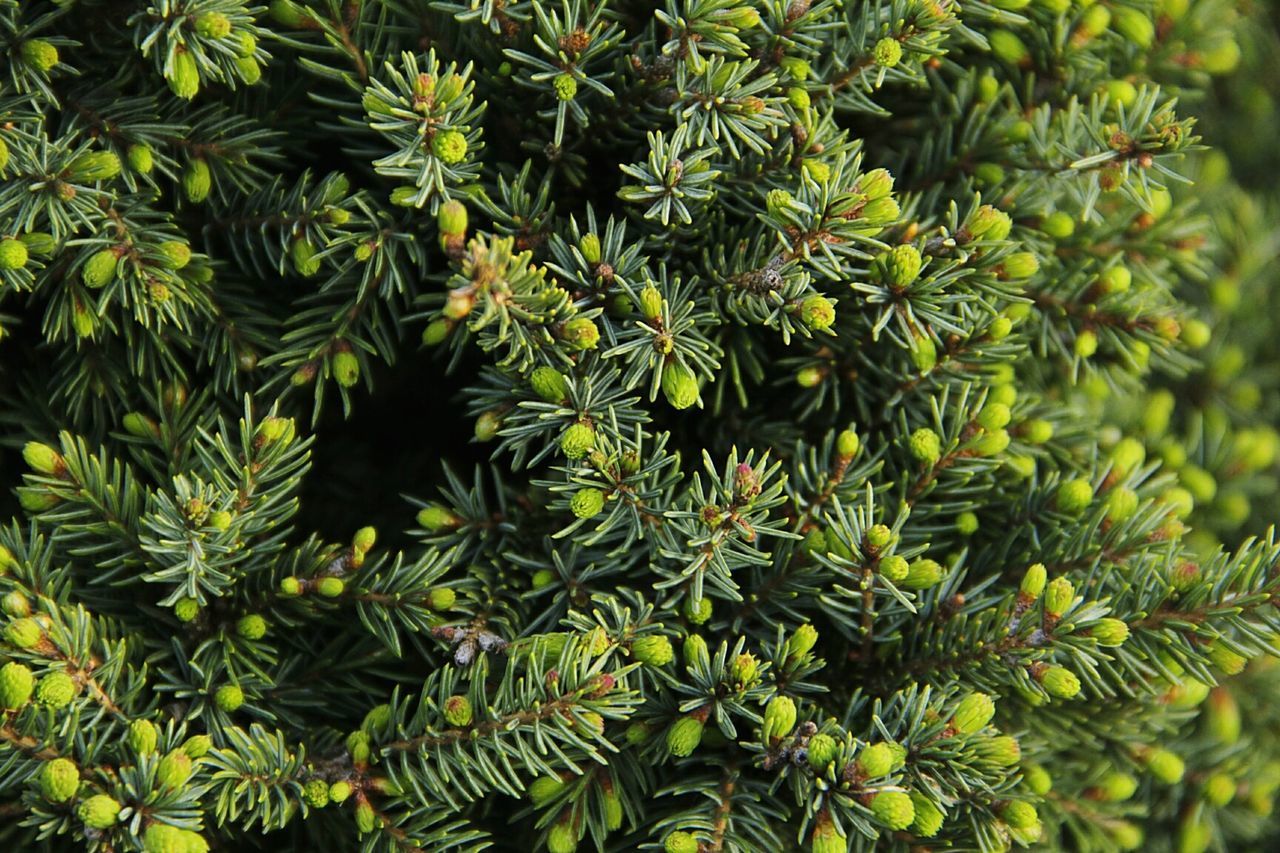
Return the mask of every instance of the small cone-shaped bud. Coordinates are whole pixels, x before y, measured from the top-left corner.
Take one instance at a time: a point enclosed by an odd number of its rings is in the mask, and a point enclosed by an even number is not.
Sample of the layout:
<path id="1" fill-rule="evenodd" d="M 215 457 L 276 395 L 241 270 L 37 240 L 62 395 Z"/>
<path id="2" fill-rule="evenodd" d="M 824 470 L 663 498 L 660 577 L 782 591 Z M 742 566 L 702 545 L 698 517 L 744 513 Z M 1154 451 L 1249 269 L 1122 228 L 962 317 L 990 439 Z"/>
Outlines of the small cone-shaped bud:
<path id="1" fill-rule="evenodd" d="M 199 91 L 200 85 L 200 75 L 196 59 L 185 47 L 179 46 L 173 55 L 172 64 L 167 70 L 166 77 L 173 92 L 177 97 L 187 100 L 193 99 Z"/>
<path id="2" fill-rule="evenodd" d="M 911 825 L 915 818 L 914 806 L 908 794 L 898 791 L 882 791 L 876 795 L 870 806 L 875 817 L 883 824 L 893 830 L 902 830 Z"/>
<path id="3" fill-rule="evenodd" d="M 767 745 L 772 739 L 787 737 L 795 727 L 797 715 L 795 703 L 789 696 L 775 696 L 766 707 L 763 720 L 762 731 L 762 739 Z"/>
<path id="4" fill-rule="evenodd" d="M 974 693 L 965 697 L 958 705 L 952 720 L 952 726 L 959 734 L 972 734 L 984 728 L 994 716 L 995 710 L 995 704 L 991 697 L 984 693 Z"/>
<path id="5" fill-rule="evenodd" d="M 698 381 L 692 370 L 683 363 L 677 360 L 671 360 L 663 367 L 661 384 L 664 395 L 673 408 L 680 409 L 687 409 L 697 402 L 699 391 Z"/>
<path id="6" fill-rule="evenodd" d="M 682 757 L 689 756 L 702 740 L 704 725 L 702 721 L 693 716 L 683 716 L 675 722 L 667 732 L 667 745 L 673 756 Z"/>
<path id="7" fill-rule="evenodd" d="M 632 655 L 639 661 L 651 666 L 664 666 L 672 661 L 674 657 L 674 650 L 670 641 L 665 635 L 657 634 L 648 634 L 634 640 L 631 647 Z"/>
<path id="8" fill-rule="evenodd" d="M 80 804 L 77 813 L 81 820 L 88 826 L 95 829 L 108 829 L 114 825 L 122 808 L 121 804 L 107 794 L 98 794 L 87 799 Z"/>
<path id="9" fill-rule="evenodd" d="M 73 762 L 65 758 L 57 758 L 45 763 L 41 768 L 39 775 L 40 790 L 43 797 L 51 803 L 64 803 L 71 799 L 79 788 L 80 780 L 79 770 Z"/>

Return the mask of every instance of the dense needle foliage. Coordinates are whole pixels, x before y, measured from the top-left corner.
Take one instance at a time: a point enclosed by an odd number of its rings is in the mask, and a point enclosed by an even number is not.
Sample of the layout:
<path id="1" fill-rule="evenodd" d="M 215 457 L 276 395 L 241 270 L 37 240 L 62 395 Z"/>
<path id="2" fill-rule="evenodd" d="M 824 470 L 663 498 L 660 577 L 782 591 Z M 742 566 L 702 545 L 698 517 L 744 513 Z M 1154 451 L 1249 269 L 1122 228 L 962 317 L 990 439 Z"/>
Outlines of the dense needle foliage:
<path id="1" fill-rule="evenodd" d="M 0 845 L 13 850 L 600 850 L 731 851 L 1268 849 L 1280 776 L 1280 540 L 1273 534 L 1280 413 L 1276 87 L 1280 49 L 1267 7 L 1226 0 L 277 0 L 0 0 L 0 475 L 0 692 Z"/>

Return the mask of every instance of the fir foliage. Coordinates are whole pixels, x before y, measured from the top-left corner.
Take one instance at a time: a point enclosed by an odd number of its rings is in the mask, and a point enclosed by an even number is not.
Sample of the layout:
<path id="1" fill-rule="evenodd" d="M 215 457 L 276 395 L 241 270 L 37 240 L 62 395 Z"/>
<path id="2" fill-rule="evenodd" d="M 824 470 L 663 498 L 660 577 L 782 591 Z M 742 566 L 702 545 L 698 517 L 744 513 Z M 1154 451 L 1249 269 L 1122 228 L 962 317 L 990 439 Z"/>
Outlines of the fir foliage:
<path id="1" fill-rule="evenodd" d="M 0 0 L 0 435 L 8 522 L 0 532 L 0 844 L 18 850 L 598 850 L 735 851 L 1263 849 L 1276 838 L 1280 556 L 1275 520 L 1280 411 L 1273 85 L 1280 45 L 1267 9 L 1229 0 L 277 0 Z"/>

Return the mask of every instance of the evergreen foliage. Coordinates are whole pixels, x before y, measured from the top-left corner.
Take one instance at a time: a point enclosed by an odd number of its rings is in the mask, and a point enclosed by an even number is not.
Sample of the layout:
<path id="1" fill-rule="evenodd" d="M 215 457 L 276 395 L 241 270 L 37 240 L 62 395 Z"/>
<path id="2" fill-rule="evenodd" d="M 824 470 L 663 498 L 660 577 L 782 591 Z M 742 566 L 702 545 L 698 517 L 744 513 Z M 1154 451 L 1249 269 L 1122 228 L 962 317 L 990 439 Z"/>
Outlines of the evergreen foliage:
<path id="1" fill-rule="evenodd" d="M 0 554 L 0 843 L 13 850 L 598 850 L 733 851 L 1267 849 L 1280 777 L 1279 540 L 1275 534 L 1280 373 L 1277 341 L 1276 30 L 1268 9 L 1230 0 L 474 0 L 0 0 L 0 462 L 6 486 Z"/>

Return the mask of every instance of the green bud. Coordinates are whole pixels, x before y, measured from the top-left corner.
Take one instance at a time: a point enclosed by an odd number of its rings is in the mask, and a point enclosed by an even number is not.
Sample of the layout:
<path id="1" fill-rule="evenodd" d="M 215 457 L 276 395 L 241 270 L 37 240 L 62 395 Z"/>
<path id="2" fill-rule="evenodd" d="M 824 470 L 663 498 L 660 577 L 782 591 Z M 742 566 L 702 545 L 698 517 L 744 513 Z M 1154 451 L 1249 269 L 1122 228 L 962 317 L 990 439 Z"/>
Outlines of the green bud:
<path id="1" fill-rule="evenodd" d="M 802 323 L 811 330 L 820 331 L 829 329 L 835 319 L 835 310 L 832 302 L 824 296 L 817 294 L 813 294 L 804 299 L 800 307 L 799 315 Z"/>
<path id="2" fill-rule="evenodd" d="M 864 777 L 871 779 L 883 777 L 892 771 L 894 759 L 893 752 L 889 745 L 885 743 L 879 743 L 866 746 L 859 754 L 856 763 L 858 769 Z"/>
<path id="3" fill-rule="evenodd" d="M 357 804 L 355 812 L 355 820 L 358 831 L 362 834 L 367 834 L 373 832 L 378 823 L 378 819 L 371 805 L 366 801 L 362 801 Z"/>
<path id="4" fill-rule="evenodd" d="M 934 369 L 937 363 L 937 351 L 936 344 L 931 336 L 926 333 L 912 339 L 910 350 L 912 361 L 917 370 L 922 373 L 927 373 Z"/>
<path id="5" fill-rule="evenodd" d="M 1059 240 L 1069 238 L 1075 232 L 1075 219 L 1069 214 L 1062 211 L 1057 211 L 1044 218 L 1041 224 L 1041 230 L 1049 236 Z"/>
<path id="6" fill-rule="evenodd" d="M 820 819 L 812 832 L 810 853 L 845 853 L 848 849 L 848 840 L 829 819 L 825 820 Z M 689 852 L 696 853 L 696 850 Z"/>
<path id="7" fill-rule="evenodd" d="M 749 685 L 755 683 L 759 672 L 759 664 L 756 658 L 747 652 L 736 656 L 733 660 L 730 669 L 730 679 L 731 683 L 742 685 Z"/>
<path id="8" fill-rule="evenodd" d="M 893 534 L 891 529 L 887 526 L 883 524 L 876 524 L 868 529 L 865 536 L 868 545 L 878 549 L 886 547 L 893 539 Z"/>
<path id="9" fill-rule="evenodd" d="M 762 728 L 762 741 L 767 745 L 774 739 L 778 739 L 788 736 L 794 728 L 796 723 L 796 707 L 794 702 L 790 697 L 777 695 L 770 700 L 765 710 Z"/>
<path id="10" fill-rule="evenodd" d="M 1000 816 L 1007 825 L 1016 829 L 1024 829 L 1029 828 L 1039 823 L 1039 818 L 1035 806 L 1027 801 L 1015 801 L 1007 802 L 1000 811 Z"/>
<path id="11" fill-rule="evenodd" d="M 1045 612 L 1054 617 L 1061 617 L 1073 604 L 1075 597 L 1075 590 L 1071 581 L 1064 577 L 1058 577 L 1051 581 L 1048 585 L 1045 597 Z"/>
<path id="12" fill-rule="evenodd" d="M 241 638 L 252 641 L 259 640 L 266 634 L 267 626 L 265 619 L 258 614 L 249 614 L 238 620 L 236 624 L 236 632 Z"/>
<path id="13" fill-rule="evenodd" d="M 1096 795 L 1106 802 L 1122 802 L 1132 798 L 1138 787 L 1138 780 L 1129 774 L 1117 771 L 1109 773 L 1102 779 L 1097 788 Z"/>
<path id="14" fill-rule="evenodd" d="M 41 641 L 43 634 L 39 624 L 32 618 L 20 618 L 10 622 L 4 629 L 4 638 L 11 645 L 18 649 L 31 649 Z"/>
<path id="15" fill-rule="evenodd" d="M 1052 790 L 1053 784 L 1050 774 L 1041 765 L 1029 764 L 1024 767 L 1024 780 L 1029 790 L 1038 796 L 1042 797 Z"/>
<path id="16" fill-rule="evenodd" d="M 546 844 L 548 853 L 575 853 L 579 840 L 578 833 L 570 817 L 566 817 L 551 826 L 548 832 Z"/>
<path id="17" fill-rule="evenodd" d="M 563 325 L 562 337 L 572 350 L 583 351 L 593 349 L 598 345 L 600 338 L 599 330 L 592 319 L 584 317 L 575 317 Z"/>
<path id="18" fill-rule="evenodd" d="M 879 565 L 879 573 L 888 580 L 895 583 L 902 581 L 908 576 L 910 568 L 906 558 L 896 555 L 881 558 Z"/>
<path id="19" fill-rule="evenodd" d="M 182 181 L 184 194 L 191 203 L 200 203 L 207 199 L 212 187 L 212 178 L 209 166 L 204 159 L 194 159 L 188 165 L 183 175 Z"/>
<path id="20" fill-rule="evenodd" d="M 1041 677 L 1041 684 L 1052 697 L 1063 699 L 1072 699 L 1079 694 L 1081 687 L 1078 677 L 1071 671 L 1063 667 L 1053 666 L 1044 671 Z"/>
<path id="21" fill-rule="evenodd" d="M 1005 316 L 997 316 L 987 328 L 987 337 L 992 339 L 992 341 L 1004 341 L 1014 329 L 1014 322 Z"/>
<path id="22" fill-rule="evenodd" d="M 207 755 L 212 748 L 212 740 L 209 735 L 199 734 L 186 739 L 181 748 L 188 756 L 194 760 L 199 759 Z"/>
<path id="23" fill-rule="evenodd" d="M 605 501 L 604 493 L 600 490 L 595 488 L 584 488 L 574 493 L 570 501 L 570 509 L 577 518 L 588 519 L 598 515 L 603 509 Z"/>
<path id="24" fill-rule="evenodd" d="M 910 795 L 915 814 L 910 829 L 913 835 L 922 838 L 930 838 L 936 836 L 945 819 L 945 814 L 932 800 L 922 793 L 913 791 Z"/>
<path id="25" fill-rule="evenodd" d="M 59 245 L 52 235 L 45 232 L 28 232 L 19 236 L 18 240 L 26 247 L 31 254 L 42 256 L 49 256 L 59 249 Z"/>
<path id="26" fill-rule="evenodd" d="M 368 732 L 361 730 L 357 730 L 348 734 L 344 744 L 354 764 L 359 765 L 366 765 L 370 757 L 370 738 Z"/>
<path id="27" fill-rule="evenodd" d="M 976 239 L 982 239 L 996 241 L 1007 239 L 1012 228 L 1012 221 L 1008 214 L 989 205 L 983 205 L 977 209 L 968 224 L 969 233 Z"/>
<path id="28" fill-rule="evenodd" d="M 157 247 L 162 259 L 163 266 L 176 270 L 182 269 L 188 265 L 192 256 L 192 251 L 186 243 L 176 240 L 164 241 Z"/>
<path id="29" fill-rule="evenodd" d="M 27 245 L 19 239 L 5 238 L 0 240 L 0 271 L 21 269 L 28 263 L 29 253 Z"/>
<path id="30" fill-rule="evenodd" d="M 437 225 L 440 232 L 445 235 L 456 236 L 465 234 L 468 226 L 468 211 L 463 203 L 455 199 L 451 199 L 440 206 L 437 215 Z"/>
<path id="31" fill-rule="evenodd" d="M 464 133 L 454 130 L 446 130 L 435 134 L 431 144 L 432 154 L 446 165 L 454 165 L 461 162 L 466 156 L 469 145 Z"/>
<path id="32" fill-rule="evenodd" d="M 330 801 L 337 803 L 341 803 L 350 797 L 352 790 L 350 783 L 344 780 L 340 780 L 335 782 L 329 787 L 328 794 Z"/>
<path id="33" fill-rule="evenodd" d="M 532 782 L 528 788 L 529 797 L 535 806 L 542 807 L 556 797 L 565 787 L 564 782 L 557 777 L 539 777 Z"/>
<path id="34" fill-rule="evenodd" d="M 1028 444 L 1042 444 L 1050 440 L 1054 434 L 1054 426 L 1048 421 L 1037 418 L 1024 422 L 1021 428 L 1022 437 Z"/>
<path id="35" fill-rule="evenodd" d="M 443 711 L 444 720 L 450 725 L 456 727 L 468 726 L 473 720 L 473 706 L 467 697 L 462 695 L 454 695 L 445 700 Z"/>
<path id="36" fill-rule="evenodd" d="M 425 328 L 422 337 L 423 344 L 427 346 L 435 346 L 443 342 L 447 337 L 452 328 L 451 323 L 446 319 L 441 318 L 433 321 Z"/>
<path id="37" fill-rule="evenodd" d="M 880 168 L 871 171 L 862 176 L 858 181 L 857 190 L 863 194 L 868 200 L 876 200 L 888 196 L 892 191 L 894 184 L 894 178 L 886 169 Z"/>
<path id="38" fill-rule="evenodd" d="M 186 100 L 192 100 L 199 91 L 201 79 L 198 66 L 194 55 L 183 46 L 179 46 L 173 55 L 171 64 L 166 70 L 165 76 L 173 93 L 179 98 Z"/>
<path id="39" fill-rule="evenodd" d="M 996 30 L 987 34 L 988 40 L 993 54 L 1002 61 L 1011 65 L 1021 65 L 1029 59 L 1030 54 L 1026 45 L 1019 37 L 1009 30 Z"/>
<path id="40" fill-rule="evenodd" d="M 631 651 L 636 660 L 648 665 L 658 667 L 664 666 L 672 661 L 674 657 L 674 652 L 671 642 L 665 635 L 657 634 L 648 634 L 635 639 L 631 646 Z"/>
<path id="41" fill-rule="evenodd" d="M 1127 267 L 1117 264 L 1108 268 L 1101 273 L 1098 280 L 1098 287 L 1103 294 L 1110 294 L 1127 292 L 1131 288 L 1132 278 L 1132 273 Z"/>
<path id="42" fill-rule="evenodd" d="M 900 585 L 906 589 L 915 590 L 921 590 L 930 588 L 941 582 L 945 574 L 943 567 L 937 561 L 930 559 L 918 559 L 911 564 L 907 575 Z"/>
<path id="43" fill-rule="evenodd" d="M 895 39 L 888 36 L 879 40 L 873 48 L 873 60 L 879 67 L 890 68 L 895 67 L 901 60 L 903 53 L 902 45 Z"/>
<path id="44" fill-rule="evenodd" d="M 1048 573 L 1041 561 L 1027 568 L 1027 574 L 1023 575 L 1023 581 L 1019 590 L 1023 596 L 1036 601 L 1044 591 L 1044 585 L 1048 579 Z"/>
<path id="45" fill-rule="evenodd" d="M 219 687 L 214 693 L 214 704 L 221 710 L 228 713 L 234 712 L 244 704 L 244 695 L 242 690 L 238 685 L 229 684 Z"/>
<path id="46" fill-rule="evenodd" d="M 901 215 L 900 207 L 897 201 L 890 195 L 885 197 L 869 201 L 864 206 L 862 212 L 862 218 L 869 224 L 873 226 L 884 226 L 896 221 Z"/>
<path id="47" fill-rule="evenodd" d="M 666 739 L 667 745 L 672 755 L 679 757 L 685 757 L 691 754 L 701 741 L 705 723 L 693 716 L 681 716 L 668 730 Z"/>
<path id="48" fill-rule="evenodd" d="M 878 821 L 893 830 L 903 830 L 910 826 L 915 818 L 914 806 L 909 795 L 899 791 L 882 791 L 877 793 L 871 803 L 871 809 L 873 814 Z"/>
<path id="49" fill-rule="evenodd" d="M 814 647 L 818 639 L 818 633 L 814 627 L 807 622 L 798 627 L 787 640 L 787 659 L 798 659 L 809 653 Z"/>
<path id="50" fill-rule="evenodd" d="M 302 798 L 311 808 L 322 808 L 329 804 L 329 785 L 321 779 L 317 778 L 308 781 L 303 787 Z"/>
<path id="51" fill-rule="evenodd" d="M 810 765 L 814 770 L 820 772 L 828 766 L 839 754 L 839 745 L 835 738 L 825 734 L 817 734 L 810 738 L 807 749 L 807 758 Z"/>
<path id="52" fill-rule="evenodd" d="M 584 458 L 595 445 L 595 431 L 588 423 L 576 422 L 565 429 L 560 436 L 559 445 L 561 451 L 569 460 L 578 460 Z"/>
<path id="53" fill-rule="evenodd" d="M 838 434 L 836 440 L 836 450 L 838 455 L 843 458 L 850 458 L 856 455 L 860 447 L 860 442 L 858 434 L 853 429 L 846 429 Z"/>
<path id="54" fill-rule="evenodd" d="M 1213 502 L 1217 492 L 1217 484 L 1215 479 L 1208 471 L 1194 464 L 1187 464 L 1179 472 L 1179 479 L 1182 485 L 1192 496 L 1197 504 L 1209 504 Z"/>
<path id="55" fill-rule="evenodd" d="M 186 783 L 192 773 L 192 759 L 183 750 L 175 750 L 166 754 L 160 761 L 157 767 L 156 780 L 163 787 L 176 790 Z"/>
<path id="56" fill-rule="evenodd" d="M 51 803 L 64 803 L 70 800 L 78 790 L 80 782 L 79 770 L 73 762 L 65 758 L 56 758 L 44 763 L 39 774 L 39 783 L 42 796 Z"/>
<path id="57" fill-rule="evenodd" d="M 578 90 L 578 82 L 573 76 L 567 73 L 562 73 L 553 78 L 552 84 L 554 92 L 558 100 L 565 101 L 569 101 L 574 99 Z"/>
<path id="58" fill-rule="evenodd" d="M 1220 641 L 1214 641 L 1207 649 L 1207 654 L 1212 665 L 1225 675 L 1229 676 L 1239 674 L 1248 662 L 1248 658 L 1238 653 Z"/>
<path id="59" fill-rule="evenodd" d="M 1109 617 L 1098 620 L 1090 630 L 1090 634 L 1100 646 L 1109 647 L 1117 647 L 1121 645 L 1128 639 L 1130 632 L 1128 625 L 1124 621 L 1114 618 Z"/>
<path id="60" fill-rule="evenodd" d="M 0 600 L 0 607 L 6 615 L 20 617 L 29 615 L 31 611 L 30 602 L 26 595 L 19 590 L 13 589 Z"/>
<path id="61" fill-rule="evenodd" d="M 321 261 L 317 256 L 317 249 L 310 239 L 304 236 L 293 241 L 290 247 L 290 256 L 293 267 L 297 274 L 304 277 L 311 277 L 320 271 Z"/>
<path id="62" fill-rule="evenodd" d="M 1161 748 L 1150 750 L 1146 757 L 1148 769 L 1157 780 L 1169 785 L 1176 785 L 1181 781 L 1185 772 L 1185 764 L 1182 759 L 1171 751 Z"/>
<path id="63" fill-rule="evenodd" d="M 195 29 L 198 34 L 207 38 L 220 39 L 230 34 L 233 25 L 228 17 L 223 14 L 215 11 L 208 11 L 197 15 L 195 22 Z"/>
<path id="64" fill-rule="evenodd" d="M 909 440 L 909 451 L 916 460 L 927 465 L 934 465 L 941 459 L 941 439 L 935 431 L 927 427 L 921 427 L 913 432 Z"/>
<path id="65" fill-rule="evenodd" d="M 699 384 L 697 378 L 691 369 L 678 359 L 673 359 L 666 362 L 662 370 L 661 385 L 666 398 L 673 408 L 680 409 L 687 409 L 697 402 L 699 394 Z"/>
<path id="66" fill-rule="evenodd" d="M 99 794 L 88 798 L 81 803 L 77 811 L 79 818 L 88 826 L 95 829 L 108 829 L 114 825 L 122 808 L 121 804 L 107 794 Z"/>
<path id="67" fill-rule="evenodd" d="M 155 751 L 158 740 L 158 733 L 154 724 L 147 719 L 139 719 L 131 722 L 128 731 L 127 740 L 132 750 L 139 755 L 144 755 Z"/>
<path id="68" fill-rule="evenodd" d="M 1116 5 L 1111 10 L 1111 24 L 1113 29 L 1139 48 L 1144 50 L 1150 48 L 1154 42 L 1155 36 L 1155 24 L 1145 11 L 1132 7 Z"/>
<path id="69" fill-rule="evenodd" d="M 1234 798 L 1237 792 L 1237 782 L 1225 773 L 1215 773 L 1205 780 L 1204 791 L 1205 800 L 1211 805 L 1217 808 L 1221 808 L 1229 804 Z"/>
<path id="70" fill-rule="evenodd" d="M 326 576 L 319 579 L 316 584 L 316 590 L 319 595 L 326 598 L 335 598 L 341 596 L 345 589 L 345 583 L 341 578 L 334 576 Z"/>
<path id="71" fill-rule="evenodd" d="M 437 504 L 432 504 L 419 511 L 416 518 L 418 524 L 432 534 L 438 534 L 454 530 L 462 525 L 463 519 L 448 509 Z"/>
<path id="72" fill-rule="evenodd" d="M 973 693 L 965 697 L 957 707 L 951 723 L 953 729 L 960 734 L 973 734 L 985 727 L 993 718 L 995 711 L 995 704 L 991 697 L 984 693 Z"/>
<path id="73" fill-rule="evenodd" d="M 1093 488 L 1089 481 L 1082 477 L 1062 482 L 1056 492 L 1056 504 L 1059 510 L 1071 514 L 1078 514 L 1086 509 L 1093 500 Z"/>
<path id="74" fill-rule="evenodd" d="M 47 674 L 40 679 L 35 690 L 35 701 L 42 706 L 56 710 L 66 707 L 75 698 L 76 688 L 74 681 L 65 671 L 54 671 Z"/>
<path id="75" fill-rule="evenodd" d="M 114 280 L 117 274 L 118 258 L 114 250 L 110 249 L 103 249 L 90 256 L 81 269 L 81 278 L 86 287 L 93 288 L 100 288 Z"/>
<path id="76" fill-rule="evenodd" d="M 375 528 L 371 526 L 366 526 L 357 530 L 353 537 L 352 546 L 355 551 L 363 553 L 367 552 L 373 548 L 376 542 L 377 533 Z"/>
<path id="77" fill-rule="evenodd" d="M 690 597 L 685 599 L 685 618 L 695 625 L 705 625 L 712 615 L 712 598 L 700 598 L 695 600 Z"/>
<path id="78" fill-rule="evenodd" d="M 1002 263 L 1003 277 L 1008 280 L 1013 280 L 1029 278 L 1037 273 L 1040 267 L 1039 260 L 1033 252 L 1016 252 L 1006 257 Z"/>
<path id="79" fill-rule="evenodd" d="M 1108 493 L 1104 502 L 1108 520 L 1116 524 L 1122 523 L 1132 517 L 1137 510 L 1139 503 L 1139 498 L 1133 490 L 1123 487 L 1116 487 Z"/>
<path id="80" fill-rule="evenodd" d="M 199 613 L 199 604 L 195 599 L 189 598 L 182 598 L 175 603 L 173 609 L 174 615 L 181 623 L 189 623 L 195 620 Z"/>
<path id="81" fill-rule="evenodd" d="M 1006 767 L 1011 767 L 1017 764 L 1021 759 L 1021 749 L 1017 740 L 1011 736 L 1003 735 L 990 738 L 977 744 L 981 756 L 999 766 Z"/>
<path id="82" fill-rule="evenodd" d="M 1003 428 L 1009 423 L 1011 416 L 1009 407 L 1003 403 L 993 402 L 988 402 L 976 416 L 975 421 L 979 426 L 988 431 L 999 430 Z"/>
<path id="83" fill-rule="evenodd" d="M 668 834 L 664 840 L 664 853 L 698 853 L 700 846 L 698 841 L 691 833 L 683 831 L 675 831 Z"/>
<path id="84" fill-rule="evenodd" d="M 59 63 L 59 54 L 57 48 L 52 44 L 41 39 L 31 39 L 22 43 L 20 49 L 20 55 L 25 62 L 40 73 L 46 74 Z"/>
<path id="85" fill-rule="evenodd" d="M 450 609 L 454 604 L 456 600 L 456 594 L 453 589 L 446 587 L 438 587 L 431 590 L 428 595 L 428 603 L 431 608 L 436 611 L 444 611 Z"/>
<path id="86" fill-rule="evenodd" d="M 962 536 L 968 537 L 973 535 L 979 528 L 979 520 L 976 514 L 969 511 L 960 513 L 956 518 L 955 526 L 958 533 Z"/>
<path id="87" fill-rule="evenodd" d="M 262 67 L 254 57 L 236 57 L 233 61 L 239 76 L 247 85 L 252 86 L 261 80 L 262 73 Z"/>
<path id="88" fill-rule="evenodd" d="M 1095 354 L 1098 348 L 1098 339 L 1096 334 L 1090 329 L 1085 329 L 1078 333 L 1074 343 L 1074 351 L 1077 356 L 1083 359 L 1087 359 Z"/>

